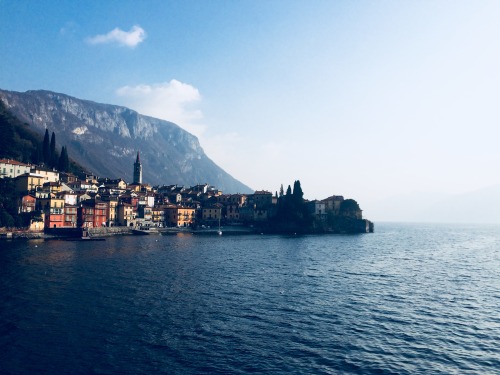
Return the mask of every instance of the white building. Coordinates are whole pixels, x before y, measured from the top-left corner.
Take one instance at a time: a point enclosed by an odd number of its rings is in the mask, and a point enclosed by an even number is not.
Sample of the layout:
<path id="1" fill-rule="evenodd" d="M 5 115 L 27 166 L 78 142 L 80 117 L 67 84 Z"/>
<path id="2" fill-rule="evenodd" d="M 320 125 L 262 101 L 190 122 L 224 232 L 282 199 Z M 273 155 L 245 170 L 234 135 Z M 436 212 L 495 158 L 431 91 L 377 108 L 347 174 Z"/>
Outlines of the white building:
<path id="1" fill-rule="evenodd" d="M 30 173 L 30 165 L 13 160 L 9 159 L 0 159 L 0 178 L 15 178 L 21 175 L 26 173 Z"/>

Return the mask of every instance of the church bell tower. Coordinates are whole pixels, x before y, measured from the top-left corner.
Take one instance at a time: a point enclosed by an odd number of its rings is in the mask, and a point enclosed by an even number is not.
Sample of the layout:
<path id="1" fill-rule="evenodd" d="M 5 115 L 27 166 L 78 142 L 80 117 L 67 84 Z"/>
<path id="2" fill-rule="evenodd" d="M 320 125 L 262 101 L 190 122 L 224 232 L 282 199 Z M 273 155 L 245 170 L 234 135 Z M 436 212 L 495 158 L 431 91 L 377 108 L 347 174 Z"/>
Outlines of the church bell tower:
<path id="1" fill-rule="evenodd" d="M 133 179 L 133 183 L 137 183 L 142 184 L 142 165 L 140 161 L 140 157 L 139 152 L 138 150 L 136 160 L 134 164 Z"/>

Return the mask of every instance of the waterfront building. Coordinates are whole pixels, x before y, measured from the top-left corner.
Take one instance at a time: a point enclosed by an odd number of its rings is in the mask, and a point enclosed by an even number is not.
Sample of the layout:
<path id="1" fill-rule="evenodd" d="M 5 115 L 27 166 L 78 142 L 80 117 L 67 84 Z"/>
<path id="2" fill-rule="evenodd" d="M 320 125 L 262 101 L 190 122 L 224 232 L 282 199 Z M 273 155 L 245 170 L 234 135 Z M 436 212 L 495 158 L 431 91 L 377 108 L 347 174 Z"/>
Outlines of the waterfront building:
<path id="1" fill-rule="evenodd" d="M 133 206 L 131 204 L 123 202 L 119 202 L 117 206 L 117 221 L 119 225 L 124 226 L 130 226 L 134 224 L 135 217 L 134 210 Z"/>
<path id="2" fill-rule="evenodd" d="M 107 208 L 108 206 L 106 202 L 98 201 L 93 198 L 81 202 L 77 210 L 77 226 L 85 228 L 94 227 L 101 227 L 106 225 L 107 215 Z"/>
<path id="3" fill-rule="evenodd" d="M 39 210 L 43 211 L 45 217 L 45 221 L 44 228 L 60 228 L 64 227 L 64 211 L 65 203 L 63 198 L 58 198 L 54 193 L 49 193 L 48 196 L 49 197 L 37 199 L 37 205 Z"/>
<path id="4" fill-rule="evenodd" d="M 73 228 L 77 226 L 77 206 L 75 205 L 70 205 L 68 204 L 64 206 L 64 227 L 69 228 Z"/>
<path id="5" fill-rule="evenodd" d="M 324 201 L 313 200 L 315 201 L 310 201 L 306 203 L 307 211 L 308 209 L 309 214 L 313 216 L 315 220 L 322 221 L 326 220 L 326 205 Z"/>
<path id="6" fill-rule="evenodd" d="M 164 208 L 165 214 L 165 222 L 167 226 L 186 227 L 191 225 L 195 220 L 195 212 L 196 212 L 195 208 L 171 205 Z"/>
<path id="7" fill-rule="evenodd" d="M 340 211 L 340 206 L 343 201 L 344 201 L 344 197 L 343 196 L 339 196 L 333 195 L 321 201 L 326 204 L 325 205 L 325 210 L 332 212 L 336 215 L 338 215 Z"/>
<path id="8" fill-rule="evenodd" d="M 224 207 L 220 204 L 216 203 L 202 208 L 202 220 L 205 222 L 218 222 L 221 218 L 222 220 L 222 207 Z"/>
<path id="9" fill-rule="evenodd" d="M 260 191 L 255 191 L 255 193 L 254 194 L 249 196 L 249 202 L 255 206 L 255 208 L 265 208 L 271 206 L 273 201 L 273 197 L 271 192 L 262 190 Z"/>

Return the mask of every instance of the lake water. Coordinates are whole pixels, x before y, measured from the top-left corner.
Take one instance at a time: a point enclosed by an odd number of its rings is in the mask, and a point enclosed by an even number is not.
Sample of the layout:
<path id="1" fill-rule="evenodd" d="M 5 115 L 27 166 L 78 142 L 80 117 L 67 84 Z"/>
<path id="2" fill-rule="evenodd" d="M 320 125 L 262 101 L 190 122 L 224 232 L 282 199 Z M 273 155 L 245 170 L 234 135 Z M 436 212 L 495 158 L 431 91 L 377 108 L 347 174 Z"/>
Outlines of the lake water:
<path id="1" fill-rule="evenodd" d="M 108 238 L 105 242 L 25 241 L 0 241 L 0 373 L 5 374 L 237 374 L 253 372 L 271 374 L 500 374 L 500 226 L 433 225 L 387 224 L 377 224 L 375 234 L 306 236 L 128 236 Z"/>

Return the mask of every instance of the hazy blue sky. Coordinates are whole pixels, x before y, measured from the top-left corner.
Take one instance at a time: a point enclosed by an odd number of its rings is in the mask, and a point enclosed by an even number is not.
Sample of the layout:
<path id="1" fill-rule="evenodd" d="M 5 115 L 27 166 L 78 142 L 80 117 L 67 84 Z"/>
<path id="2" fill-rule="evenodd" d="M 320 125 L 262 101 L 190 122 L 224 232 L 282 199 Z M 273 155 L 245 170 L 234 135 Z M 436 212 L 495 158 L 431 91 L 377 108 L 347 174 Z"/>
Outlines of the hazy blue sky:
<path id="1" fill-rule="evenodd" d="M 277 190 L 300 178 L 306 198 L 312 199 L 337 194 L 355 198 L 365 209 L 388 197 L 416 192 L 462 193 L 500 183 L 500 102 L 500 1 L 88 1 L 0 1 L 0 88 L 10 90 L 47 89 L 94 101 L 128 106 L 142 113 L 173 121 L 197 136 L 209 157 L 238 179 L 255 189 Z"/>

